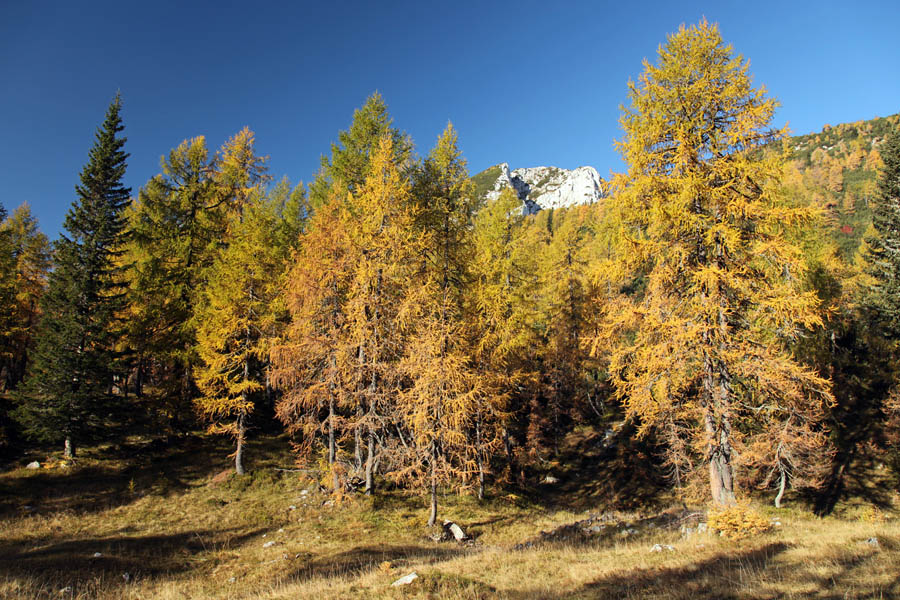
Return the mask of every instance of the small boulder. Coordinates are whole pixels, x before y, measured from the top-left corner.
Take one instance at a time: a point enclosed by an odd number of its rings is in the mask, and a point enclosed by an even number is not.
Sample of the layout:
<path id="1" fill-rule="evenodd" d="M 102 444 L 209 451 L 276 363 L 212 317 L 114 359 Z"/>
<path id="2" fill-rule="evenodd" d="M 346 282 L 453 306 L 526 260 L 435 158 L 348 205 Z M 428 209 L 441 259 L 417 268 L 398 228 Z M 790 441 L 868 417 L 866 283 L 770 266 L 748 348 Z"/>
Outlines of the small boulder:
<path id="1" fill-rule="evenodd" d="M 443 528 L 445 532 L 453 537 L 458 542 L 468 541 L 469 537 L 459 525 L 446 519 L 443 524 Z"/>
<path id="2" fill-rule="evenodd" d="M 551 475 L 546 475 L 542 481 L 542 483 L 547 484 L 555 484 L 559 482 L 558 478 Z"/>
<path id="3" fill-rule="evenodd" d="M 264 542 L 263 547 L 264 549 L 272 547 L 276 545 L 276 542 L 274 541 L 269 541 L 265 543 Z"/>
<path id="4" fill-rule="evenodd" d="M 103 556 L 102 553 L 98 552 L 96 552 L 93 554 L 93 558 L 100 558 Z"/>
<path id="5" fill-rule="evenodd" d="M 397 587 L 410 584 L 418 578 L 417 572 L 413 572 L 395 581 L 390 585 Z"/>
<path id="6" fill-rule="evenodd" d="M 41 464 L 37 461 L 33 461 L 29 463 L 28 463 L 25 468 L 31 470 L 39 469 L 41 468 Z"/>

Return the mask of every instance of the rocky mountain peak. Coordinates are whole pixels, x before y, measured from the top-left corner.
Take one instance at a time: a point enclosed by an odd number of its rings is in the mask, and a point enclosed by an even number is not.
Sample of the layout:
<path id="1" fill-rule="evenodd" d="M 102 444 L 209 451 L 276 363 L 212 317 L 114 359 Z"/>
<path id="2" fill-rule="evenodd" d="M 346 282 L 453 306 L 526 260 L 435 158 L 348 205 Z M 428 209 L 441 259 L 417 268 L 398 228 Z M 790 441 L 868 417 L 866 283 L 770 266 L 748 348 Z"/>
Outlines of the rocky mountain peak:
<path id="1" fill-rule="evenodd" d="M 497 198 L 502 190 L 507 187 L 514 189 L 523 204 L 523 211 L 527 214 L 533 214 L 543 209 L 567 207 L 597 202 L 606 195 L 606 184 L 594 167 L 586 166 L 570 170 L 549 166 L 545 166 L 510 170 L 508 163 L 502 163 L 481 173 L 474 178 L 488 201 Z"/>

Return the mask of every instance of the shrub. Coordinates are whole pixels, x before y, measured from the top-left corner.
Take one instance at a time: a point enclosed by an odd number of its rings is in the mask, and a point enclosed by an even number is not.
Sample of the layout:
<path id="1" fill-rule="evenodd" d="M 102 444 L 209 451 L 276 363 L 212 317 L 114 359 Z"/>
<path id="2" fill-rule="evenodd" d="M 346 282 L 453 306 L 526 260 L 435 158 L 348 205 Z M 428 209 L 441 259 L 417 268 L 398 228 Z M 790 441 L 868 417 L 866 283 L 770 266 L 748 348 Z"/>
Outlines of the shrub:
<path id="1" fill-rule="evenodd" d="M 764 533 L 770 529 L 771 525 L 767 519 L 749 506 L 749 503 L 740 503 L 730 507 L 720 507 L 710 510 L 708 517 L 708 525 L 711 530 L 719 531 L 723 536 L 733 540 L 741 539 Z"/>

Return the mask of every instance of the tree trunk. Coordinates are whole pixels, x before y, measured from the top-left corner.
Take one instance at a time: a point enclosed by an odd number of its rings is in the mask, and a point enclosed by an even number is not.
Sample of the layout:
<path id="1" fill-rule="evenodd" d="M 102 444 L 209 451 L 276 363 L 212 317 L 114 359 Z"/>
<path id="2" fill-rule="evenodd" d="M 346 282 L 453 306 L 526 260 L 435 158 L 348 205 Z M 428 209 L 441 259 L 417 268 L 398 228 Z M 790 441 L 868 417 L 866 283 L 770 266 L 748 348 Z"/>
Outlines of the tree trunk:
<path id="1" fill-rule="evenodd" d="M 731 451 L 729 439 L 730 428 L 726 417 L 722 416 L 718 424 L 712 411 L 708 409 L 706 416 L 706 431 L 712 441 L 709 460 L 710 484 L 713 503 L 725 506 L 735 505 L 735 498 L 733 486 L 733 467 L 731 461 Z"/>
<path id="2" fill-rule="evenodd" d="M 370 421 L 367 430 L 368 435 L 367 446 L 367 458 L 365 468 L 365 495 L 371 495 L 374 491 L 374 483 L 373 479 L 375 459 L 375 440 L 374 427 Z"/>
<path id="3" fill-rule="evenodd" d="M 485 476 L 481 444 L 481 414 L 479 410 L 478 418 L 476 422 L 476 455 L 477 465 L 479 473 L 478 497 L 479 501 L 484 499 L 484 488 Z"/>
<path id="4" fill-rule="evenodd" d="M 437 514 L 437 478 L 436 461 L 437 453 L 435 448 L 432 448 L 430 495 L 430 513 L 427 525 L 430 527 L 435 525 Z"/>
<path id="5" fill-rule="evenodd" d="M 784 469 L 780 467 L 780 475 L 779 490 L 775 498 L 774 502 L 775 508 L 781 508 L 781 502 L 786 486 L 786 473 Z"/>
<path id="6" fill-rule="evenodd" d="M 75 448 L 73 444 L 70 436 L 66 436 L 64 444 L 64 459 L 69 460 L 75 457 Z"/>
<path id="7" fill-rule="evenodd" d="M 243 454 L 245 435 L 245 414 L 242 410 L 237 419 L 236 425 L 237 427 L 237 446 L 235 454 L 235 470 L 237 475 L 244 475 L 245 473 L 243 462 Z"/>
<path id="8" fill-rule="evenodd" d="M 334 413 L 334 399 L 333 394 L 329 394 L 329 401 L 328 439 L 329 465 L 332 472 L 332 481 L 334 494 L 340 491 L 339 477 L 336 467 L 336 449 L 334 423 L 335 414 Z"/>
<path id="9" fill-rule="evenodd" d="M 362 466 L 362 449 L 361 428 L 359 424 L 357 424 L 354 429 L 354 447 L 355 463 L 356 473 Z M 361 408 L 358 408 L 357 415 L 361 414 Z"/>

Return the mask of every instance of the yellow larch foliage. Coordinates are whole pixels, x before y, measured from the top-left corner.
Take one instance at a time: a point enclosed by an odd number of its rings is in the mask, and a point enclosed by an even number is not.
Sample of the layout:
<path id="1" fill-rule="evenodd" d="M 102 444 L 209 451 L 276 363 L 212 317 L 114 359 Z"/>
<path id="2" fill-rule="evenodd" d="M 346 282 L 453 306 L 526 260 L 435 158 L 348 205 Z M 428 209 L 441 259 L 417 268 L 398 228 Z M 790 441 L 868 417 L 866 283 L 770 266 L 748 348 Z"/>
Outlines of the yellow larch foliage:
<path id="1" fill-rule="evenodd" d="M 619 282 L 623 297 L 606 310 L 597 340 L 617 340 L 610 357 L 609 372 L 629 416 L 638 418 L 642 435 L 655 428 L 678 437 L 669 440 L 670 464 L 708 466 L 712 500 L 727 505 L 735 501 L 735 465 L 744 442 L 763 430 L 758 422 L 780 421 L 797 414 L 805 426 L 816 419 L 823 401 L 830 399 L 828 382 L 793 358 L 786 346 L 808 329 L 822 325 L 816 293 L 800 288 L 807 268 L 802 250 L 793 243 L 794 232 L 811 226 L 820 215 L 816 206 L 795 206 L 784 197 L 780 183 L 786 154 L 771 149 L 787 132 L 768 129 L 777 103 L 760 88 L 752 87 L 747 62 L 724 44 L 716 26 L 705 22 L 678 30 L 660 47 L 657 65 L 646 62 L 637 83 L 629 83 L 629 106 L 623 108 L 624 139 L 617 144 L 628 166 L 628 172 L 615 178 L 614 222 L 618 224 L 617 256 L 630 276 Z"/>

